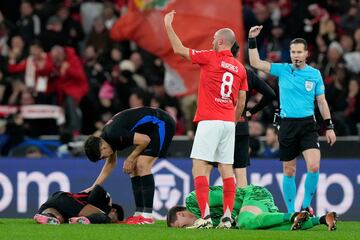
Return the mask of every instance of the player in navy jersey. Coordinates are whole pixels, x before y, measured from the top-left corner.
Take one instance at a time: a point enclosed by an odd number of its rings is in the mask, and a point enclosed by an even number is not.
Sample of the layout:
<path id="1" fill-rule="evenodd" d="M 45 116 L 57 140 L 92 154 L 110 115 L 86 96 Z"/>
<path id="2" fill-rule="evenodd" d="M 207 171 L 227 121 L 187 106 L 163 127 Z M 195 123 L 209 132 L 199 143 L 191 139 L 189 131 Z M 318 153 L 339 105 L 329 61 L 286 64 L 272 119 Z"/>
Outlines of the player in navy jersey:
<path id="1" fill-rule="evenodd" d="M 96 185 L 91 192 L 85 192 L 75 193 L 60 191 L 54 193 L 46 202 L 42 204 L 34 217 L 35 221 L 40 224 L 59 224 L 68 222 L 72 224 L 81 223 L 79 224 L 102 223 L 112 223 L 123 220 L 124 213 L 123 208 L 119 205 L 112 203 L 112 201 L 109 193 L 99 185 Z"/>
<path id="2" fill-rule="evenodd" d="M 148 107 L 141 107 L 126 110 L 118 113 L 106 124 L 100 136 L 90 136 L 85 143 L 85 153 L 91 161 L 95 162 L 101 159 L 106 160 L 101 172 L 93 185 L 98 184 L 102 184 L 108 177 L 117 164 L 116 152 L 131 146 L 136 146 L 123 163 L 123 168 L 124 172 L 130 174 L 136 207 L 135 214 L 127 219 L 127 224 L 151 224 L 155 223 L 152 213 L 155 188 L 154 178 L 151 172 L 151 169 L 156 159 L 166 157 L 167 151 L 175 131 L 175 121 L 168 113 L 162 110 Z"/>
<path id="3" fill-rule="evenodd" d="M 305 194 L 302 208 L 311 211 L 310 205 L 312 198 L 316 191 L 319 177 L 320 155 L 318 136 L 314 114 L 315 104 L 316 100 L 320 112 L 326 126 L 326 137 L 329 144 L 332 145 L 336 142 L 336 137 L 331 119 L 331 115 L 329 109 L 325 96 L 325 89 L 322 77 L 320 71 L 306 64 L 306 59 L 308 55 L 306 40 L 298 37 L 290 42 L 290 54 L 292 63 L 271 63 L 260 59 L 256 44 L 256 38 L 260 32 L 263 26 L 254 26 L 249 31 L 249 58 L 251 66 L 262 71 L 278 77 L 279 81 L 280 113 L 280 127 L 278 136 L 280 147 L 280 159 L 283 163 L 283 170 L 284 174 L 283 185 L 284 199 L 289 212 L 295 212 L 296 182 L 295 183 L 296 165 L 296 158 L 301 152 L 304 157 L 307 167 L 307 174 L 305 182 Z"/>

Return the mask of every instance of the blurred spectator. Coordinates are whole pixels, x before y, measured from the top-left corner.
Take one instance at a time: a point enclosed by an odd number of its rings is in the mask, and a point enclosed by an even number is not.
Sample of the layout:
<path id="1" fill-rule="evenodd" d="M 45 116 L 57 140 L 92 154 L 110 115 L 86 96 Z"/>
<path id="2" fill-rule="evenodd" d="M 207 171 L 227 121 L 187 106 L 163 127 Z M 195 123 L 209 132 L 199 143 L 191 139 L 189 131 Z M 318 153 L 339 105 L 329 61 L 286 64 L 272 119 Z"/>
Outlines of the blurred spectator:
<path id="1" fill-rule="evenodd" d="M 10 41 L 9 58 L 13 58 L 15 59 L 15 63 L 19 63 L 19 62 L 27 57 L 28 53 L 27 49 L 25 47 L 25 43 L 23 39 L 20 35 L 13 35 Z"/>
<path id="2" fill-rule="evenodd" d="M 26 43 L 28 43 L 32 42 L 35 38 L 35 37 L 39 35 L 41 31 L 41 25 L 39 17 L 35 14 L 34 13 L 34 8 L 31 2 L 32 1 L 24 0 L 21 2 L 20 9 L 20 13 L 21 17 L 20 18 L 17 22 L 16 24 L 17 28 L 17 33 L 23 38 Z"/>
<path id="3" fill-rule="evenodd" d="M 10 150 L 17 145 L 23 142 L 24 141 L 25 133 L 24 127 L 23 125 L 24 121 L 20 113 L 15 113 L 17 114 L 12 114 L 8 116 L 7 121 L 5 133 L 7 139 L 3 146 L 1 150 L 1 155 L 6 156 L 7 156 Z"/>
<path id="4" fill-rule="evenodd" d="M 360 86 L 359 80 L 355 79 L 351 79 L 349 82 L 348 87 L 347 104 L 345 111 L 344 109 L 344 114 L 346 118 L 347 124 L 349 127 L 349 133 L 352 135 L 356 135 L 360 134 L 357 127 L 360 123 Z"/>
<path id="5" fill-rule="evenodd" d="M 360 27 L 356 28 L 356 29 L 354 33 L 355 47 L 355 51 L 360 51 Z"/>
<path id="6" fill-rule="evenodd" d="M 78 105 L 82 98 L 88 91 L 88 84 L 85 73 L 82 66 L 81 62 L 79 58 L 76 54 L 74 48 L 64 48 L 60 46 L 56 46 L 51 49 L 51 56 L 55 66 L 55 70 L 57 74 L 54 76 L 57 84 L 57 89 L 56 89 L 60 105 L 64 107 L 66 120 L 65 126 L 65 130 L 73 133 L 74 134 L 79 134 L 81 127 L 81 114 Z"/>
<path id="7" fill-rule="evenodd" d="M 265 144 L 264 149 L 261 155 L 262 157 L 269 158 L 278 158 L 279 156 L 279 146 L 277 130 L 273 127 L 269 127 L 266 129 L 265 140 Z"/>
<path id="8" fill-rule="evenodd" d="M 115 93 L 120 102 L 122 108 L 127 109 L 125 108 L 129 108 L 129 98 L 133 88 L 138 88 L 137 84 L 136 83 L 133 78 L 133 72 L 132 72 L 134 68 L 132 64 L 128 64 L 131 61 L 126 61 L 127 64 L 123 64 L 120 63 L 120 66 L 114 66 L 111 73 L 111 81 L 115 89 Z"/>
<path id="9" fill-rule="evenodd" d="M 343 54 L 343 50 L 341 46 L 338 42 L 332 42 L 329 46 L 328 48 L 326 57 L 321 64 L 322 64 L 321 72 L 322 72 L 325 83 L 326 84 L 330 83 L 332 81 L 332 77 L 335 72 L 335 68 L 336 70 L 340 65 L 343 66 L 344 62 L 342 54 Z"/>
<path id="10" fill-rule="evenodd" d="M 13 89 L 13 92 L 9 100 L 9 104 L 16 104 L 18 100 L 18 95 L 22 92 L 27 88 L 34 94 L 36 94 L 38 99 L 37 103 L 48 103 L 48 97 L 50 97 L 53 90 L 53 84 L 48 78 L 52 70 L 53 65 L 50 56 L 44 52 L 42 45 L 37 41 L 33 41 L 30 46 L 30 54 L 28 58 L 16 64 L 16 54 L 11 51 L 9 55 L 9 62 L 8 69 L 9 73 L 20 73 L 25 72 L 25 77 L 24 81 L 20 80 L 15 80 L 12 85 Z"/>
<path id="11" fill-rule="evenodd" d="M 98 56 L 95 48 L 91 44 L 85 48 L 83 59 L 83 64 L 89 87 L 89 90 L 80 103 L 80 108 L 83 115 L 82 120 L 82 133 L 87 134 L 92 134 L 96 130 L 95 126 L 95 122 L 100 121 L 100 111 L 99 92 L 102 85 L 106 79 L 105 73 L 103 67 L 98 61 Z M 93 106 L 90 109 L 89 106 Z"/>
<path id="12" fill-rule="evenodd" d="M 6 88 L 8 87 L 8 83 L 5 80 L 5 67 L 6 65 L 5 60 L 4 58 L 0 56 L 0 104 L 2 104 L 4 103 L 4 99 Z"/>
<path id="13" fill-rule="evenodd" d="M 103 64 L 105 71 L 110 72 L 111 72 L 113 68 L 116 64 L 117 67 L 123 59 L 123 55 L 121 51 L 117 46 L 113 46 L 110 51 L 110 56 L 107 58 L 106 58 L 104 63 Z"/>
<path id="14" fill-rule="evenodd" d="M 194 94 L 190 95 L 187 95 L 180 98 L 180 107 L 183 114 L 185 123 L 186 134 L 191 140 L 194 136 L 195 130 L 195 126 L 193 122 L 193 121 L 195 114 L 197 103 L 197 96 Z"/>
<path id="15" fill-rule="evenodd" d="M 92 29 L 87 39 L 86 38 L 85 46 L 89 46 L 90 45 L 94 46 L 98 53 L 100 57 L 104 58 L 109 51 L 110 50 L 111 42 L 109 35 L 109 31 L 105 28 L 104 22 L 101 18 L 97 17 L 94 21 Z"/>
<path id="16" fill-rule="evenodd" d="M 44 157 L 42 153 L 38 147 L 34 146 L 29 146 L 25 151 L 25 158 L 32 158 L 30 159 L 36 158 L 40 158 Z"/>
<path id="17" fill-rule="evenodd" d="M 81 25 L 78 21 L 74 20 L 70 14 L 70 12 L 69 8 L 68 8 L 64 6 L 60 7 L 56 14 L 61 19 L 62 23 L 62 31 L 65 37 L 67 45 L 73 47 L 79 54 L 79 46 L 80 42 L 84 39 L 84 32 Z"/>
<path id="18" fill-rule="evenodd" d="M 344 35 L 341 35 L 340 40 L 340 44 L 344 52 L 344 54 L 352 52 L 354 48 L 354 41 L 351 35 L 346 34 L 342 34 Z"/>
<path id="19" fill-rule="evenodd" d="M 347 103 L 346 98 L 347 100 L 347 90 L 346 86 L 347 73 L 345 68 L 341 64 L 335 68 L 334 75 L 330 84 L 326 88 L 326 98 L 330 107 L 332 115 L 332 119 L 335 125 L 336 125 L 337 135 L 347 135 L 348 131 L 343 113 L 346 107 Z"/>
<path id="20" fill-rule="evenodd" d="M 89 34 L 92 28 L 94 20 L 100 16 L 102 11 L 103 11 L 103 3 L 94 1 L 95 0 L 88 0 L 90 1 L 83 2 L 80 7 L 81 20 L 84 32 L 86 33 L 84 34 Z"/>
<path id="21" fill-rule="evenodd" d="M 7 44 L 8 38 L 8 32 L 5 26 L 1 21 L 0 23 L 0 56 L 7 56 L 8 54 L 9 48 Z"/>
<path id="22" fill-rule="evenodd" d="M 346 14 L 341 16 L 340 21 L 340 27 L 350 34 L 353 33 L 356 28 L 360 27 L 360 18 L 359 7 L 355 5 L 357 4 L 352 4 L 349 9 L 348 9 Z"/>
<path id="23" fill-rule="evenodd" d="M 106 2 L 104 5 L 103 11 L 102 13 L 102 17 L 104 20 L 105 25 L 106 29 L 110 31 L 110 30 L 115 22 L 118 18 L 115 14 L 115 12 L 113 4 L 109 2 Z"/>
<path id="24" fill-rule="evenodd" d="M 147 95 L 145 91 L 139 88 L 135 88 L 137 89 L 133 89 L 130 95 L 129 100 L 129 107 L 132 108 L 139 107 L 148 106 L 147 101 Z"/>
<path id="25" fill-rule="evenodd" d="M 260 2 L 255 2 L 253 9 L 256 21 L 257 21 L 256 25 L 261 25 L 263 26 L 262 33 L 257 38 L 258 47 L 262 47 L 263 44 L 266 36 L 270 36 L 271 34 L 272 22 L 270 16 L 270 9 L 264 3 Z"/>
<path id="26" fill-rule="evenodd" d="M 56 45 L 63 46 L 67 45 L 67 36 L 63 33 L 63 29 L 62 20 L 57 16 L 51 16 L 48 20 L 46 26 L 46 30 L 42 32 L 41 33 L 39 37 L 40 42 L 42 43 L 45 51 L 48 52 L 50 51 L 52 47 Z"/>
<path id="27" fill-rule="evenodd" d="M 335 41 L 338 41 L 337 31 L 335 22 L 331 19 L 325 19 L 320 22 L 319 33 L 319 34 L 324 40 L 326 45 L 328 45 Z"/>
<path id="28" fill-rule="evenodd" d="M 264 40 L 264 43 L 259 53 L 262 59 L 266 59 L 271 62 L 289 62 L 290 60 L 290 54 L 289 47 L 290 39 L 287 38 L 284 33 L 285 30 L 283 25 L 275 25 L 271 30 L 271 34 L 268 38 Z"/>

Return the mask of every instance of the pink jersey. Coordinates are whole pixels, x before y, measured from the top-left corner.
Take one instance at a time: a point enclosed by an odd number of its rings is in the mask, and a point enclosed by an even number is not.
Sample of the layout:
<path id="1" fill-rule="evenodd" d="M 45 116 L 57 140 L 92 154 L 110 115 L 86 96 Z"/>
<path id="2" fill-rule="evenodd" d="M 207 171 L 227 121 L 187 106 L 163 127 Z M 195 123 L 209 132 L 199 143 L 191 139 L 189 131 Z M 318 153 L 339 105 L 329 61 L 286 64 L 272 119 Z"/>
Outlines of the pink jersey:
<path id="1" fill-rule="evenodd" d="M 201 68 L 199 85 L 198 90 L 198 97 L 197 110 L 194 118 L 194 122 L 198 122 L 204 120 L 212 120 L 235 121 L 235 108 L 237 101 L 239 91 L 241 90 L 248 91 L 247 77 L 245 68 L 238 60 L 234 58 L 229 50 L 222 51 L 218 52 L 213 50 L 209 50 L 199 51 L 190 49 L 190 58 L 192 63 L 200 65 Z"/>

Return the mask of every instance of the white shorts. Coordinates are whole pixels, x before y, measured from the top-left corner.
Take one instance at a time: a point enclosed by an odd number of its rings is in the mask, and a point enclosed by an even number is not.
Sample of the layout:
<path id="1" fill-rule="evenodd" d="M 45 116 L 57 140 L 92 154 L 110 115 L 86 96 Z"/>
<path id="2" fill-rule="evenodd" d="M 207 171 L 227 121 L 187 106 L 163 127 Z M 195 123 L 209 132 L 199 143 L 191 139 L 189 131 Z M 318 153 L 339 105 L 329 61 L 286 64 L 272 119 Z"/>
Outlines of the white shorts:
<path id="1" fill-rule="evenodd" d="M 211 162 L 218 162 L 224 164 L 233 164 L 234 160 L 235 134 L 235 124 L 234 122 L 215 120 L 207 120 L 205 121 L 200 121 L 197 128 L 192 149 L 191 154 L 191 159 L 197 159 L 206 161 Z"/>

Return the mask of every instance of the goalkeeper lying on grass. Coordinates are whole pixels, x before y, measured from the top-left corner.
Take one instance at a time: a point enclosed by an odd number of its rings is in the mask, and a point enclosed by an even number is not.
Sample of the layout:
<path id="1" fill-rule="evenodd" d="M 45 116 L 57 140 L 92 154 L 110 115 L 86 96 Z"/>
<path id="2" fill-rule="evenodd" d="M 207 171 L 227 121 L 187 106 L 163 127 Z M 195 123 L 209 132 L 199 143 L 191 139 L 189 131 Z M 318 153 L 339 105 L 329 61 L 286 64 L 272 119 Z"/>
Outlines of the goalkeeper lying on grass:
<path id="1" fill-rule="evenodd" d="M 70 224 L 113 223 L 123 220 L 124 214 L 122 207 L 119 205 L 112 203 L 110 196 L 100 185 L 96 185 L 91 192 L 87 193 L 86 192 L 74 193 L 59 191 L 54 193 L 45 203 L 41 205 L 37 213 L 34 217 L 35 221 L 40 224 L 57 224 L 69 222 Z"/>
<path id="2" fill-rule="evenodd" d="M 237 188 L 235 198 L 235 202 L 232 214 L 232 219 L 237 219 L 235 224 L 233 220 L 233 226 L 242 229 L 261 229 L 284 230 L 289 230 L 308 229 L 320 224 L 324 224 L 331 231 L 336 229 L 337 216 L 335 212 L 330 212 L 323 216 L 319 217 L 310 216 L 308 212 L 305 211 L 293 213 L 280 213 L 276 205 L 271 194 L 266 188 L 252 185 L 245 188 Z M 197 228 L 210 228 L 206 223 L 203 227 L 201 224 L 193 224 L 200 219 L 200 212 L 195 193 L 191 192 L 186 199 L 186 207 L 180 206 L 176 206 L 170 209 L 167 215 L 167 225 L 170 227 L 185 228 L 195 228 L 192 226 L 197 226 Z M 223 199 L 221 186 L 210 187 L 209 197 L 210 205 L 210 215 L 214 226 L 218 225 L 223 212 L 223 208 L 222 203 Z"/>

